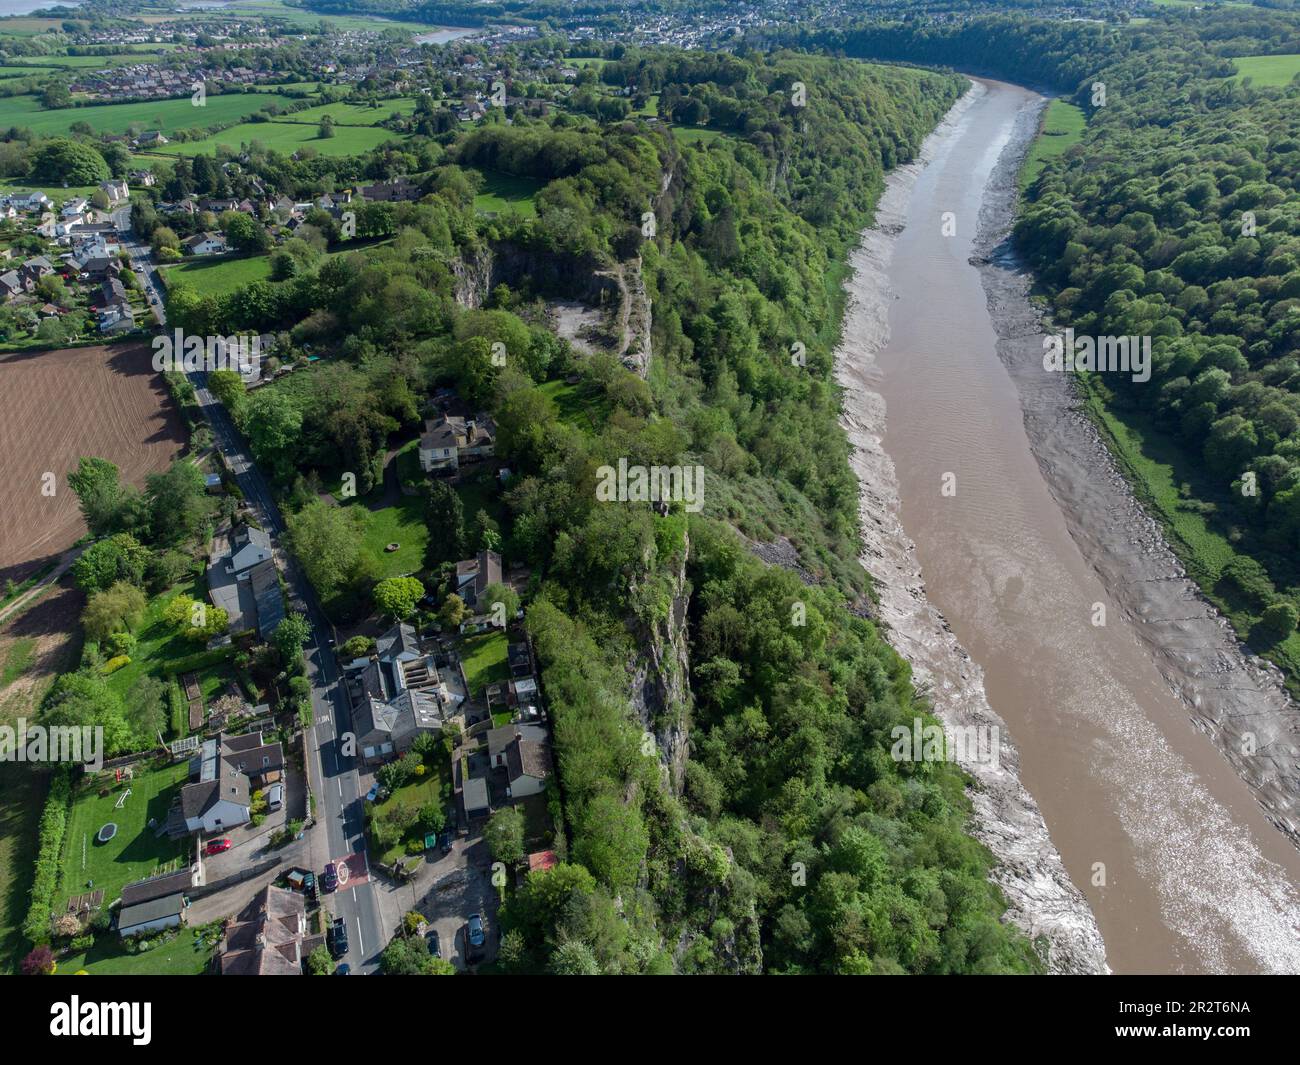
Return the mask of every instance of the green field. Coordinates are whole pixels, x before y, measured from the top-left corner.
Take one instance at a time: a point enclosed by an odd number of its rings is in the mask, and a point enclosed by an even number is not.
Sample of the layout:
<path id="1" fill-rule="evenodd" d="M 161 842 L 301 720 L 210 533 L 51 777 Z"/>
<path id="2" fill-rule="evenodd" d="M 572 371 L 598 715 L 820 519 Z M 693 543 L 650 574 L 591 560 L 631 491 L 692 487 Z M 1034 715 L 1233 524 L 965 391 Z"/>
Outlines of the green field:
<path id="1" fill-rule="evenodd" d="M 696 127 L 672 127 L 674 136 L 678 141 L 684 144 L 707 144 L 727 135 L 722 131 L 713 129 Z"/>
<path id="2" fill-rule="evenodd" d="M 290 154 L 309 147 L 324 156 L 340 156 L 366 153 L 386 141 L 400 138 L 389 130 L 358 126 L 339 126 L 331 138 L 318 137 L 318 124 L 287 121 L 272 121 L 240 124 L 199 140 L 170 143 L 150 154 L 179 155 L 213 154 L 221 147 L 237 150 L 246 145 L 260 144 L 269 150 Z"/>
<path id="3" fill-rule="evenodd" d="M 598 432 L 608 415 L 608 399 L 594 387 L 581 383 L 571 385 L 557 379 L 542 384 L 539 389 L 549 397 L 555 405 L 560 420 L 566 424 L 592 434 Z"/>
<path id="4" fill-rule="evenodd" d="M 418 496 L 402 496 L 399 502 L 391 506 L 368 512 L 369 519 L 364 540 L 365 550 L 377 563 L 377 573 L 380 579 L 416 573 L 423 568 L 428 542 L 428 530 L 425 523 L 423 498 Z M 392 552 L 384 551 L 388 543 L 399 543 L 399 549 Z M 365 505 L 358 500 L 349 505 Z"/>
<path id="5" fill-rule="evenodd" d="M 162 53 L 155 49 L 126 54 L 98 55 L 70 55 L 62 54 L 11 58 L 5 62 L 5 69 L 29 67 L 37 67 L 98 70 L 119 66 L 149 63 L 153 63 L 162 58 Z"/>
<path id="6" fill-rule="evenodd" d="M 340 102 L 325 104 L 277 117 L 277 121 L 318 125 L 327 113 L 332 117 L 336 125 L 365 127 L 378 125 L 396 113 L 407 115 L 414 113 L 416 100 L 409 97 L 395 97 L 380 101 L 377 107 Z"/>
<path id="7" fill-rule="evenodd" d="M 484 181 L 482 189 L 473 202 L 478 212 L 498 214 L 517 214 L 527 217 L 536 217 L 535 197 L 542 185 L 534 180 L 491 171 L 483 171 Z"/>
<path id="8" fill-rule="evenodd" d="M 125 133 L 133 126 L 143 130 L 159 130 L 169 134 L 181 129 L 202 129 L 216 124 L 235 120 L 261 110 L 270 99 L 285 103 L 290 99 L 274 93 L 208 95 L 205 107 L 195 107 L 189 98 L 117 104 L 103 104 L 44 111 L 34 95 L 0 98 L 0 127 L 18 126 L 46 135 L 66 134 L 74 123 L 86 122 L 98 133 Z"/>
<path id="9" fill-rule="evenodd" d="M 162 269 L 165 283 L 169 284 L 174 280 L 184 283 L 206 294 L 221 296 L 254 281 L 268 279 L 270 270 L 270 260 L 264 256 L 252 256 L 241 258 L 204 258 L 191 259 Z"/>
<path id="10" fill-rule="evenodd" d="M 1048 161 L 1061 155 L 1079 142 L 1086 127 L 1086 117 L 1079 107 L 1059 99 L 1053 99 L 1049 104 L 1044 117 L 1042 129 L 1027 153 L 1020 175 L 1020 186 L 1023 190 L 1034 182 Z"/>
<path id="11" fill-rule="evenodd" d="M 1237 58 L 1233 60 L 1237 73 L 1233 80 L 1240 82 L 1249 76 L 1254 87 L 1273 87 L 1289 85 L 1300 72 L 1300 54 L 1285 54 Z"/>
<path id="12" fill-rule="evenodd" d="M 134 779 L 129 783 L 130 793 L 119 809 L 116 804 L 126 789 L 116 789 L 101 798 L 94 783 L 89 781 L 75 796 L 69 816 L 62 860 L 62 882 L 56 896 L 55 911 L 60 912 L 69 897 L 90 890 L 89 883 L 104 891 L 105 906 L 118 897 L 124 884 L 150 876 L 161 867 L 185 859 L 186 844 L 163 835 L 160 839 L 146 823 L 152 818 L 164 822 L 177 791 L 187 778 L 188 764 L 184 761 L 155 770 L 147 768 L 145 763 L 136 764 Z M 111 822 L 118 826 L 116 835 L 106 843 L 95 842 L 101 826 Z"/>

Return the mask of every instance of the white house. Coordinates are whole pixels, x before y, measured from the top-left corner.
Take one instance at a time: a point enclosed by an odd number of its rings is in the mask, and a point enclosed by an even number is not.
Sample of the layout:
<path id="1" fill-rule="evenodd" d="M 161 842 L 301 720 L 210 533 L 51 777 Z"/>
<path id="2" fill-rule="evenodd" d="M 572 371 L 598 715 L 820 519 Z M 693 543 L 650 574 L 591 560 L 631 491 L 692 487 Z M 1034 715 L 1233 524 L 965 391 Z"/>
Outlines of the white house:
<path id="1" fill-rule="evenodd" d="M 212 232 L 197 234 L 183 241 L 183 246 L 189 254 L 197 256 L 220 254 L 227 252 L 227 243 L 223 234 Z"/>

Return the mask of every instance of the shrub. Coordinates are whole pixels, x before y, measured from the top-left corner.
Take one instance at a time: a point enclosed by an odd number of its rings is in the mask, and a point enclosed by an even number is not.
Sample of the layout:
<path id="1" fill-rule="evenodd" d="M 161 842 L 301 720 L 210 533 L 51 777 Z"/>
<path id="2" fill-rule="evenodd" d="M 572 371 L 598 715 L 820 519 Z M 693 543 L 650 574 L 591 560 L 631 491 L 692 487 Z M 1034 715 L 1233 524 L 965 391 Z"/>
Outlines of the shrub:
<path id="1" fill-rule="evenodd" d="M 26 938 L 35 945 L 48 944 L 50 936 L 50 922 L 53 897 L 58 887 L 60 867 L 59 862 L 66 829 L 67 815 L 72 792 L 70 766 L 64 766 L 54 772 L 39 828 L 37 855 L 28 911 L 24 921 L 23 931 Z"/>
<path id="2" fill-rule="evenodd" d="M 112 658 L 104 664 L 101 671 L 105 675 L 109 675 L 131 662 L 130 656 L 125 654 L 121 654 Z"/>

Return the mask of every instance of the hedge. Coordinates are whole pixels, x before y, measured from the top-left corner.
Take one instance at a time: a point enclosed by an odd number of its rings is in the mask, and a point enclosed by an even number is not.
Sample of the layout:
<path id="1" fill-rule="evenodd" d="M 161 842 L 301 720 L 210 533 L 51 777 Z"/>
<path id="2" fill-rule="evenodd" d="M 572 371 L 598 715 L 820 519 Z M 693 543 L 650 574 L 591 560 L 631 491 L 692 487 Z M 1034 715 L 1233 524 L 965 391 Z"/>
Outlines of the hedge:
<path id="1" fill-rule="evenodd" d="M 52 775 L 45 808 L 40 821 L 38 847 L 30 905 L 23 927 L 25 937 L 35 945 L 48 944 L 51 937 L 50 922 L 54 897 L 59 885 L 60 861 L 72 795 L 72 765 L 58 766 Z"/>

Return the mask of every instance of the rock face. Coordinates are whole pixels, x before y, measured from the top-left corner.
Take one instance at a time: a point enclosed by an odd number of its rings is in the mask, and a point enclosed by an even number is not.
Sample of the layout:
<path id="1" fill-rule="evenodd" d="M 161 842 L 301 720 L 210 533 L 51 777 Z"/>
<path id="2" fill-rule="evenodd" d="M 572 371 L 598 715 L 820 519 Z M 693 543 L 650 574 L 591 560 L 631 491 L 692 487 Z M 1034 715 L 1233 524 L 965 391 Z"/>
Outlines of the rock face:
<path id="1" fill-rule="evenodd" d="M 618 283 L 594 257 L 577 257 L 535 252 L 502 241 L 452 262 L 455 298 L 463 307 L 476 308 L 483 306 L 492 290 L 503 283 L 513 288 L 523 287 L 540 294 L 558 295 L 595 306 L 612 304 L 620 298 Z"/>
<path id="2" fill-rule="evenodd" d="M 689 718 L 692 699 L 689 683 L 689 652 L 686 629 L 690 590 L 685 571 L 690 546 L 687 534 L 680 564 L 672 575 L 669 607 L 666 618 L 648 624 L 636 618 L 629 622 L 638 649 L 629 664 L 631 709 L 646 734 L 653 735 L 665 782 L 673 795 L 680 796 L 683 789 L 689 742 Z"/>
<path id="3" fill-rule="evenodd" d="M 915 547 L 902 526 L 895 466 L 881 444 L 885 428 L 885 403 L 873 385 L 877 355 L 888 339 L 888 310 L 891 299 L 888 269 L 896 236 L 906 222 L 906 211 L 914 181 L 975 98 L 986 90 L 977 84 L 960 100 L 922 148 L 918 161 L 891 171 L 877 211 L 876 227 L 866 232 L 853 256 L 848 308 L 841 345 L 836 353 L 836 374 L 844 393 L 841 421 L 855 449 L 852 462 L 859 481 L 863 545 L 862 563 L 874 579 L 879 596 L 879 616 L 897 650 L 912 666 L 918 686 L 927 693 L 946 728 L 997 729 L 1002 739 L 999 759 L 962 763 L 976 783 L 968 793 L 973 806 L 972 832 L 996 857 L 991 877 L 1009 901 L 1005 918 L 1027 932 L 1053 973 L 1106 973 L 1105 946 L 1088 902 L 1069 877 L 1036 803 L 1019 779 L 1019 754 L 1008 740 L 1008 729 L 988 703 L 981 670 L 958 642 L 945 619 L 927 598 Z M 1024 150 L 1023 142 L 1007 150 Z"/>

